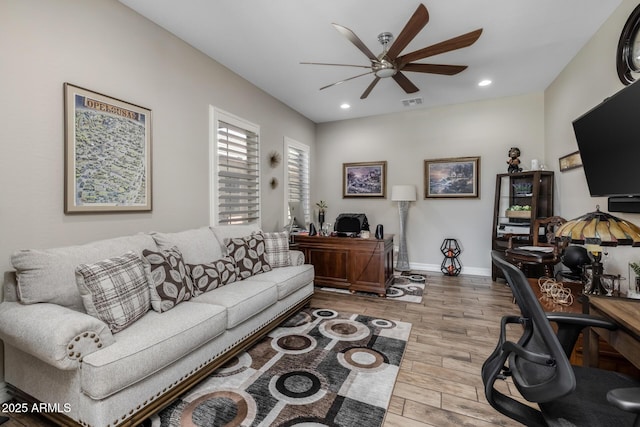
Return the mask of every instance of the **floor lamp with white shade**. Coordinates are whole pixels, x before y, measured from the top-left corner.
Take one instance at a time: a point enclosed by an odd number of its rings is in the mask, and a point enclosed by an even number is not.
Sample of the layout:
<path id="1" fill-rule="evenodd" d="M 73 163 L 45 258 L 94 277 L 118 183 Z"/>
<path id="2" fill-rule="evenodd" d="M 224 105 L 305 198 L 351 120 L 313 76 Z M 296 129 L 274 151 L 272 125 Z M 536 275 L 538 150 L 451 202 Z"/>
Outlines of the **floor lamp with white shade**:
<path id="1" fill-rule="evenodd" d="M 399 271 L 408 271 L 410 270 L 406 240 L 406 224 L 409 206 L 409 202 L 416 201 L 416 189 L 415 185 L 394 185 L 392 188 L 392 201 L 397 201 L 399 206 L 400 224 L 399 249 L 396 265 L 395 269 Z"/>

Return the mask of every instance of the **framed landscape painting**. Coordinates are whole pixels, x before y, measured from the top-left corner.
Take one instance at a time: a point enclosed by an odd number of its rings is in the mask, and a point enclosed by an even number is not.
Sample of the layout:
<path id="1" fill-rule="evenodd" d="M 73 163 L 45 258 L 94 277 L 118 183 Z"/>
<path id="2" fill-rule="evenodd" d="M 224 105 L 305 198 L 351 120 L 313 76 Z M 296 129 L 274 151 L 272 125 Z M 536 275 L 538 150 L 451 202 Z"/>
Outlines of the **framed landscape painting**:
<path id="1" fill-rule="evenodd" d="M 373 197 L 386 198 L 386 161 L 381 161 L 377 162 L 349 163 L 343 163 L 343 198 L 352 197 Z"/>
<path id="2" fill-rule="evenodd" d="M 480 157 L 462 157 L 460 158 L 450 158 L 429 160 L 425 160 L 424 164 L 425 188 L 425 198 L 475 198 L 479 197 L 479 176 Z"/>
<path id="3" fill-rule="evenodd" d="M 64 87 L 65 107 L 65 213 L 145 211 L 151 211 L 152 206 L 151 193 L 151 110 L 66 83 Z"/>

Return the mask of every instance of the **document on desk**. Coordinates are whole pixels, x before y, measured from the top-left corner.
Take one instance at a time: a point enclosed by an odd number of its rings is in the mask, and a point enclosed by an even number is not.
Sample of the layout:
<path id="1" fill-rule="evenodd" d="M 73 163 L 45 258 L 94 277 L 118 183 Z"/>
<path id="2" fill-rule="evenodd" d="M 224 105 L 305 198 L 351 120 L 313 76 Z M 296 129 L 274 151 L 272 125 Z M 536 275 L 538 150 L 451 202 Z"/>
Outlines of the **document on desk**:
<path id="1" fill-rule="evenodd" d="M 549 253 L 553 252 L 554 248 L 552 247 L 532 246 L 521 246 L 516 249 L 518 249 L 531 251 Z"/>

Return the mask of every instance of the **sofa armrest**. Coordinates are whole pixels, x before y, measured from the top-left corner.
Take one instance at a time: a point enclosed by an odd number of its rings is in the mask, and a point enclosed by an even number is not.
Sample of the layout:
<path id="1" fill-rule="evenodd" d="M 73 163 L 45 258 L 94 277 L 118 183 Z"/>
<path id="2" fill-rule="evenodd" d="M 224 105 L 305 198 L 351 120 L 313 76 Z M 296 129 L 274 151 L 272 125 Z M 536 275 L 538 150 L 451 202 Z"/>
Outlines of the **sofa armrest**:
<path id="1" fill-rule="evenodd" d="M 44 303 L 25 305 L 15 302 L 3 302 L 0 306 L 0 337 L 5 343 L 32 355 L 49 364 L 63 370 L 70 370 L 78 368 L 83 357 L 115 342 L 113 335 L 106 324 L 100 320 L 89 315 L 54 304 Z"/>
<path id="2" fill-rule="evenodd" d="M 292 266 L 299 266 L 304 264 L 305 260 L 304 253 L 300 251 L 296 250 L 289 250 L 289 259 L 290 263 L 288 263 Z"/>

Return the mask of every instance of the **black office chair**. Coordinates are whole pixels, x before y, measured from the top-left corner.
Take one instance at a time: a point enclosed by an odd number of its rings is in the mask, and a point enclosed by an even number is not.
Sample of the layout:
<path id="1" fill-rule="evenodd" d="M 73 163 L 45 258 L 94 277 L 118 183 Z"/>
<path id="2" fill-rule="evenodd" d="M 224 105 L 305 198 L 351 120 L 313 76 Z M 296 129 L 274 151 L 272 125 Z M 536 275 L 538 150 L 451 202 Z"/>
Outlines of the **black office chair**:
<path id="1" fill-rule="evenodd" d="M 606 320 L 583 314 L 559 313 L 544 313 L 523 272 L 504 259 L 504 254 L 498 251 L 492 251 L 492 259 L 503 272 L 521 311 L 521 315 L 503 316 L 501 323 L 501 333 L 496 348 L 482 366 L 482 375 L 487 401 L 501 413 L 527 426 L 576 426 L 619 427 L 640 425 L 640 383 L 616 372 L 570 365 L 569 358 L 574 345 L 582 329 L 588 326 L 615 329 L 617 325 Z M 539 409 L 524 404 L 498 391 L 494 386 L 495 381 L 513 377 L 513 382 L 524 399 L 537 404 Z M 509 341 L 507 334 L 507 324 L 521 324 L 522 333 L 517 342 Z M 557 323 L 557 333 L 551 326 L 551 322 Z"/>

